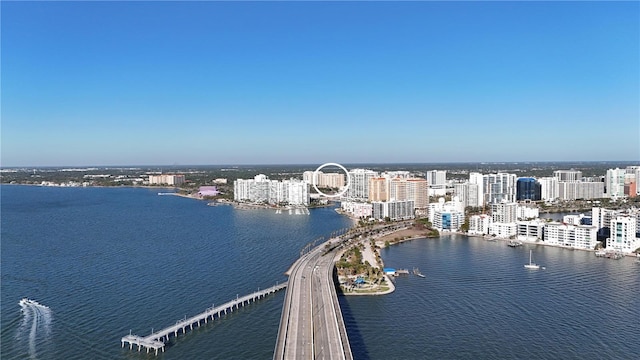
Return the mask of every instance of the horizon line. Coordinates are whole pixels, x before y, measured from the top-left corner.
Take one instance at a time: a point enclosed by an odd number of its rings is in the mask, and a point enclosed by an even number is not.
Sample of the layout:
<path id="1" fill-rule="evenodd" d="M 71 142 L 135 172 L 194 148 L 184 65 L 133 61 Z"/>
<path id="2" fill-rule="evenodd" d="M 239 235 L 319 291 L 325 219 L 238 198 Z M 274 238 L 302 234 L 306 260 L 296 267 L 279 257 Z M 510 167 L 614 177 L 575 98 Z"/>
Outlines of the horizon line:
<path id="1" fill-rule="evenodd" d="M 251 163 L 237 164 L 228 163 L 226 164 L 150 164 L 108 165 L 27 165 L 3 166 L 0 165 L 0 169 L 41 168 L 136 168 L 169 167 L 245 167 L 291 166 L 318 166 L 322 164 L 310 163 Z M 635 162 L 640 163 L 640 160 L 538 160 L 536 161 L 448 161 L 426 162 L 344 162 L 343 165 L 418 165 L 445 164 L 521 164 L 550 163 L 631 163 Z"/>

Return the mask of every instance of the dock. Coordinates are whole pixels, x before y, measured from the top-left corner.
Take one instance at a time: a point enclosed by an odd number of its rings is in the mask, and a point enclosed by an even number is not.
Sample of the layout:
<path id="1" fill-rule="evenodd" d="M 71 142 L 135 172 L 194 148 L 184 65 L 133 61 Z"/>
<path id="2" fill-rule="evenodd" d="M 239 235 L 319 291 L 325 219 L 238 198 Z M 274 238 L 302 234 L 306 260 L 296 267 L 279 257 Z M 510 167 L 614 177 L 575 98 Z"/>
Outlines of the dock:
<path id="1" fill-rule="evenodd" d="M 144 348 L 148 354 L 152 349 L 157 355 L 160 349 L 164 353 L 166 342 L 168 342 L 171 334 L 176 338 L 180 332 L 185 335 L 187 328 L 193 330 L 194 325 L 199 327 L 202 323 L 207 324 L 209 320 L 213 321 L 216 317 L 219 318 L 223 315 L 238 309 L 240 306 L 244 306 L 263 298 L 268 295 L 274 293 L 287 287 L 287 281 L 273 286 L 235 299 L 218 306 L 213 306 L 207 309 L 203 312 L 189 318 L 178 320 L 174 325 L 170 326 L 144 337 L 132 334 L 122 337 L 121 342 L 123 349 L 125 344 L 129 344 L 129 350 L 133 349 L 133 345 L 137 345 L 137 350 L 140 351 Z"/>

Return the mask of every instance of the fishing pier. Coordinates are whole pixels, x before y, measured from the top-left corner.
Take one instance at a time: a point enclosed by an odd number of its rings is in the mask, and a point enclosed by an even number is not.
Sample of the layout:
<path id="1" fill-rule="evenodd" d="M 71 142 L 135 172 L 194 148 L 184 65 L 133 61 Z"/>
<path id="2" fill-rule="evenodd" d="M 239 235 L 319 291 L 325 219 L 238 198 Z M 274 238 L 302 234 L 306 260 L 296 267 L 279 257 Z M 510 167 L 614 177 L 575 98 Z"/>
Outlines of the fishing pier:
<path id="1" fill-rule="evenodd" d="M 207 324 L 209 320 L 213 321 L 217 317 L 218 319 L 222 315 L 237 310 L 240 306 L 244 306 L 256 301 L 270 294 L 274 293 L 287 287 L 287 281 L 273 286 L 235 299 L 218 306 L 213 306 L 207 309 L 203 312 L 189 318 L 178 320 L 174 325 L 170 326 L 144 337 L 132 334 L 122 337 L 121 342 L 123 348 L 128 343 L 130 349 L 133 349 L 133 345 L 137 345 L 137 350 L 140 351 L 145 347 L 147 353 L 154 349 L 156 356 L 159 350 L 164 352 L 166 342 L 168 342 L 171 334 L 176 338 L 180 332 L 185 335 L 187 328 L 193 330 L 194 325 L 199 327 L 202 323 Z"/>

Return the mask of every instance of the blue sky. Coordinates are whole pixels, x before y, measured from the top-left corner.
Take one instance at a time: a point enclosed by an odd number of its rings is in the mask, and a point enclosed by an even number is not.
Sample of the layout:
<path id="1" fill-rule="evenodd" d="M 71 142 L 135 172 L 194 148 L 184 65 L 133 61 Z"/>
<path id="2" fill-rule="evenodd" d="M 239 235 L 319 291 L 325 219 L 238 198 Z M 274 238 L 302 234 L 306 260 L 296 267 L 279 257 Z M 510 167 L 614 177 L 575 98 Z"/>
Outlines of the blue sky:
<path id="1" fill-rule="evenodd" d="M 1 122 L 1 166 L 112 165 L 349 163 L 615 160 L 640 160 L 640 6 L 638 2 L 121 2 L 2 2 L 1 7 Z"/>

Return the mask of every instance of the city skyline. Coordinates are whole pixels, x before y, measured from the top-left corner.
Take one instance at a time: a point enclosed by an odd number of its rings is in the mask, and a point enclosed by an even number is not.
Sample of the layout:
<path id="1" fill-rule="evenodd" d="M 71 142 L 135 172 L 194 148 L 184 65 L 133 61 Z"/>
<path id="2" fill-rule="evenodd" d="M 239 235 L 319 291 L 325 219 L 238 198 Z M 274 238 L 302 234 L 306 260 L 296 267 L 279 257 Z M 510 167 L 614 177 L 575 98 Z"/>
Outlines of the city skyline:
<path id="1" fill-rule="evenodd" d="M 393 163 L 585 161 L 637 161 L 640 157 L 640 27 L 638 2 L 452 2 L 237 2 L 2 2 L 2 166 L 80 166 L 196 164 L 234 164 Z"/>

